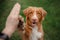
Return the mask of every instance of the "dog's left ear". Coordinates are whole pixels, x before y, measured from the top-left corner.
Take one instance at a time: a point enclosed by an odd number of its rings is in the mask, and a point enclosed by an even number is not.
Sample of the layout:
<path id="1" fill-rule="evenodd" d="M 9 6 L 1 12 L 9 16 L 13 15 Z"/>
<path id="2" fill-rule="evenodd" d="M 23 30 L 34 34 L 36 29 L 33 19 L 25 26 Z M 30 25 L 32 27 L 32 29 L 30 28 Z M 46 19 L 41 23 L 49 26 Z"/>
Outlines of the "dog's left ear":
<path id="1" fill-rule="evenodd" d="M 42 14 L 42 20 L 44 20 L 44 16 L 45 17 L 47 13 L 41 6 L 39 9 Z"/>

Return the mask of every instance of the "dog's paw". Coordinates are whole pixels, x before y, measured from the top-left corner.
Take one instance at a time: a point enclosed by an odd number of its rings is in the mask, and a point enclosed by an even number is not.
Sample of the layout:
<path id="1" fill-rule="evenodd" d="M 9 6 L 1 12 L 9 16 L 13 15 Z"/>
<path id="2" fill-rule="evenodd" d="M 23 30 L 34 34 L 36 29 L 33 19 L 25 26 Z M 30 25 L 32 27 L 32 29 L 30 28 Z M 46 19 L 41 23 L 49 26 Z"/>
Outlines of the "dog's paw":
<path id="1" fill-rule="evenodd" d="M 20 30 L 23 30 L 24 26 L 24 19 L 20 14 L 19 18 L 19 22 L 18 27 Z"/>
<path id="2" fill-rule="evenodd" d="M 42 37 L 42 33 L 39 32 L 36 34 L 37 38 L 41 38 Z"/>

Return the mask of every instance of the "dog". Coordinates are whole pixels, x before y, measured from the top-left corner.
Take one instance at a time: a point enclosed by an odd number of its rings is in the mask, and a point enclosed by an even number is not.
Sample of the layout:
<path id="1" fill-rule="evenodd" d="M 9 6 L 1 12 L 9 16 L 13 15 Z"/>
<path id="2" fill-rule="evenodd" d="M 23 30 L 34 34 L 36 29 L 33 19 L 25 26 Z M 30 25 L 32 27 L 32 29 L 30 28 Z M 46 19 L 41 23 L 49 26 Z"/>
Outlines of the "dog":
<path id="1" fill-rule="evenodd" d="M 21 40 L 43 40 L 44 36 L 44 30 L 43 32 L 42 22 L 44 19 L 47 13 L 42 7 L 29 7 L 25 9 L 24 8 L 23 12 L 26 17 L 26 21 L 23 34 L 23 39 Z"/>

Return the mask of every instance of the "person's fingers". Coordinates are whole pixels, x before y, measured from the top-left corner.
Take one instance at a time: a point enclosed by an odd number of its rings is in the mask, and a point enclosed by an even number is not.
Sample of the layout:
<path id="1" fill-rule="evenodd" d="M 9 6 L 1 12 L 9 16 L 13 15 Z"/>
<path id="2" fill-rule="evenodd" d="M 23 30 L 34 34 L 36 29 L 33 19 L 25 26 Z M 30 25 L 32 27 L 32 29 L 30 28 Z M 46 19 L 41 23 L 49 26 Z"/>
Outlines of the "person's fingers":
<path id="1" fill-rule="evenodd" d="M 13 8 L 12 11 L 11 11 L 9 16 L 14 16 L 15 17 L 19 15 L 19 12 L 21 7 L 19 3 L 16 3 Z"/>

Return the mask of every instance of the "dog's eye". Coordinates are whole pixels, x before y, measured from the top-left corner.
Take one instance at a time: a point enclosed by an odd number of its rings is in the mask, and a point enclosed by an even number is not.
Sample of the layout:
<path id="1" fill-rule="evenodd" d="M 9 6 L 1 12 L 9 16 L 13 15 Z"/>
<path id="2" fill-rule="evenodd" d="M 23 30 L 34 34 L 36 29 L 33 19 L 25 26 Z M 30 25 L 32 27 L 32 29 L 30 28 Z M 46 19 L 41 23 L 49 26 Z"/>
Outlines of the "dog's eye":
<path id="1" fill-rule="evenodd" d="M 41 13 L 36 13 L 39 15 L 41 15 Z"/>
<path id="2" fill-rule="evenodd" d="M 34 12 L 29 12 L 29 16 L 30 15 Z"/>
<path id="3" fill-rule="evenodd" d="M 41 16 L 41 13 L 37 13 L 37 15 L 40 19 Z"/>
<path id="4" fill-rule="evenodd" d="M 33 12 L 28 12 L 31 13 Z"/>
<path id="5" fill-rule="evenodd" d="M 31 16 L 32 14 L 32 12 L 28 12 L 30 13 L 27 15 Z"/>
<path id="6" fill-rule="evenodd" d="M 41 12 L 40 11 L 36 11 L 38 15 L 41 15 Z"/>

